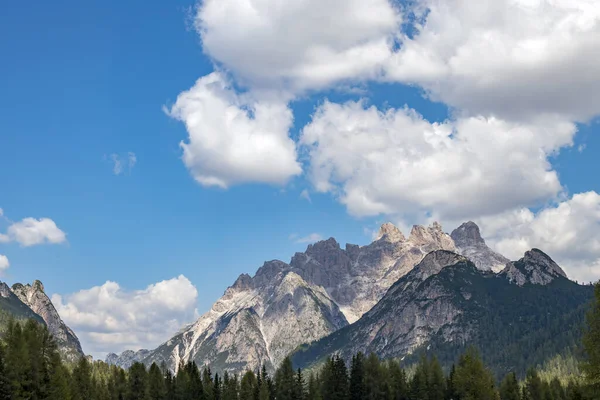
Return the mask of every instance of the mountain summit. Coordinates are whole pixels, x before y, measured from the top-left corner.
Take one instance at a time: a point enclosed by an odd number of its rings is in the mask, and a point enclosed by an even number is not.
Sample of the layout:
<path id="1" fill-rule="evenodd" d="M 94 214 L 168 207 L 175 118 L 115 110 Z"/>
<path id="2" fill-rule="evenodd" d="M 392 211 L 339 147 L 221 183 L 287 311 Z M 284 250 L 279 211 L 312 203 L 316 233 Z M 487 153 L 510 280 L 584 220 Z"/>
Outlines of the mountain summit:
<path id="1" fill-rule="evenodd" d="M 488 271 L 499 272 L 503 270 L 509 261 L 507 258 L 495 252 L 488 247 L 481 235 L 479 227 L 473 222 L 469 221 L 456 228 L 450 235 L 455 243 L 458 252 L 468 258 L 481 270 Z"/>
<path id="2" fill-rule="evenodd" d="M 527 283 L 540 285 L 544 285 L 548 284 L 558 277 L 566 278 L 566 274 L 549 256 L 539 249 L 535 248 L 526 252 L 523 258 L 518 261 L 509 263 L 499 275 L 506 277 L 510 281 L 520 286 L 522 286 Z"/>

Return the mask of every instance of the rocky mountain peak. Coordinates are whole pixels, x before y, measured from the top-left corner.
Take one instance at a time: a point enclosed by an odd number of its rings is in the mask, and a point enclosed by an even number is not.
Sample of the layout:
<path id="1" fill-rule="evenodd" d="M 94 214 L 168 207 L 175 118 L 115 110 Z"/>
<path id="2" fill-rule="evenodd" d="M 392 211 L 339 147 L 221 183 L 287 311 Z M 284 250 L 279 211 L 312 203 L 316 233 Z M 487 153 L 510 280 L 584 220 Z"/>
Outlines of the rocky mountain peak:
<path id="1" fill-rule="evenodd" d="M 3 282 L 0 282 L 0 296 L 4 298 L 9 298 L 12 292 L 11 291 L 7 284 Z"/>
<path id="2" fill-rule="evenodd" d="M 464 223 L 454 230 L 450 235 L 458 247 L 464 247 L 481 244 L 485 244 L 485 242 L 481 235 L 478 225 L 471 221 L 469 221 Z"/>
<path id="3" fill-rule="evenodd" d="M 45 292 L 43 283 L 41 281 L 37 280 L 36 279 L 33 283 L 32 288 L 37 291 L 44 292 Z"/>
<path id="4" fill-rule="evenodd" d="M 523 258 L 518 261 L 508 263 L 501 274 L 514 283 L 521 286 L 527 283 L 543 285 L 548 284 L 558 277 L 562 277 L 566 278 L 565 272 L 546 254 L 540 250 L 535 248 L 526 252 Z"/>
<path id="5" fill-rule="evenodd" d="M 526 252 L 522 260 L 522 261 L 549 273 L 553 275 L 567 277 L 565 273 L 560 266 L 545 253 L 537 248 L 533 248 L 532 250 Z"/>
<path id="6" fill-rule="evenodd" d="M 387 222 L 382 224 L 379 230 L 376 240 L 383 240 L 394 243 L 397 242 L 402 242 L 406 240 L 406 239 L 402 232 L 395 226 L 391 222 Z"/>
<path id="7" fill-rule="evenodd" d="M 454 230 L 450 235 L 456 245 L 458 253 L 465 256 L 471 260 L 479 270 L 498 272 L 502 271 L 510 260 L 500 254 L 496 253 L 490 248 L 487 245 L 481 234 L 479 227 L 474 222 L 470 221 L 464 223 Z"/>
<path id="8" fill-rule="evenodd" d="M 36 280 L 33 285 L 17 283 L 12 286 L 12 291 L 17 297 L 22 302 L 43 319 L 47 326 L 50 332 L 54 337 L 58 345 L 60 352 L 64 359 L 71 362 L 76 361 L 84 355 L 79 341 L 74 332 L 63 322 L 51 301 L 44 291 L 44 286 L 40 281 Z"/>
<path id="9" fill-rule="evenodd" d="M 315 254 L 329 251 L 334 250 L 341 250 L 340 246 L 336 239 L 332 237 L 328 238 L 330 239 L 319 241 L 313 244 L 309 244 L 306 251 L 306 254 Z"/>
<path id="10" fill-rule="evenodd" d="M 246 273 L 242 273 L 237 279 L 232 286 L 233 289 L 244 290 L 250 289 L 252 286 L 252 279 L 250 275 Z"/>
<path id="11" fill-rule="evenodd" d="M 424 280 L 433 275 L 437 274 L 445 267 L 468 261 L 469 260 L 465 257 L 453 252 L 445 250 L 436 250 L 426 255 L 420 263 L 416 265 L 410 275 L 417 277 L 421 280 Z"/>

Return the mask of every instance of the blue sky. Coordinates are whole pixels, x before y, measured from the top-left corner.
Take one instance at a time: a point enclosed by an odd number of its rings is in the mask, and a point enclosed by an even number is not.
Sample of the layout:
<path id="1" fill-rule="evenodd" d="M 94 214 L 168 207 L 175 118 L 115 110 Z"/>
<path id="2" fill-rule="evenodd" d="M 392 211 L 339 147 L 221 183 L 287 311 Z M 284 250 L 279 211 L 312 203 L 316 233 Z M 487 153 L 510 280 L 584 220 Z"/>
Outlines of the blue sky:
<path id="1" fill-rule="evenodd" d="M 546 222 L 561 218 L 559 226 L 582 240 L 600 232 L 599 193 L 600 146 L 597 102 L 580 109 L 570 105 L 587 97 L 585 76 L 575 71 L 544 92 L 535 81 L 525 94 L 506 95 L 500 86 L 475 103 L 481 89 L 450 75 L 421 77 L 405 59 L 391 67 L 382 60 L 346 69 L 344 56 L 337 60 L 334 53 L 356 45 L 343 31 L 329 43 L 340 71 L 318 74 L 323 65 L 311 63 L 305 40 L 292 41 L 281 51 L 294 54 L 278 60 L 277 43 L 261 45 L 256 36 L 230 33 L 216 13 L 201 13 L 213 6 L 181 1 L 78 2 L 73 1 L 10 3 L 0 15 L 1 92 L 0 143 L 0 206 L 3 211 L 0 234 L 25 218 L 50 218 L 67 238 L 56 244 L 25 245 L 16 238 L 0 240 L 0 252 L 10 263 L 2 278 L 10 283 L 42 280 L 50 294 L 59 294 L 68 324 L 81 324 L 85 343 L 97 353 L 129 346 L 158 344 L 169 332 L 159 332 L 150 338 L 103 342 L 88 334 L 76 313 L 86 311 L 72 294 L 117 281 L 122 300 L 143 292 L 149 285 L 184 275 L 197 290 L 173 325 L 185 322 L 195 310 L 204 313 L 241 272 L 253 272 L 267 259 L 289 260 L 295 251 L 303 251 L 307 244 L 296 240 L 313 234 L 336 237 L 341 243 L 367 244 L 380 223 L 390 220 L 403 227 L 440 219 L 448 232 L 466 219 L 475 219 L 496 249 L 512 257 L 528 245 L 545 248 L 575 278 L 590 280 L 600 277 L 594 266 L 600 258 L 597 242 L 590 242 L 583 252 L 547 233 Z M 483 174 L 482 183 L 491 186 L 498 204 L 476 189 L 471 179 L 463 189 L 473 204 L 492 204 L 467 210 L 436 192 L 436 180 L 425 172 L 420 183 L 398 174 L 395 154 L 420 154 L 421 141 L 390 155 L 382 164 L 369 165 L 372 159 L 338 143 L 344 132 L 365 132 L 375 138 L 381 131 L 392 132 L 398 125 L 412 130 L 407 121 L 392 123 L 381 116 L 359 129 L 345 125 L 354 110 L 369 110 L 370 105 L 380 110 L 411 108 L 423 116 L 412 120 L 416 135 L 422 135 L 424 123 L 441 123 L 461 134 L 470 118 L 501 119 L 505 125 L 534 132 L 522 147 L 532 151 L 515 158 L 514 165 L 499 177 L 541 170 L 543 176 L 528 176 L 496 192 L 493 174 Z M 200 94 L 213 89 L 193 84 L 214 71 L 222 75 L 216 80 L 229 88 L 223 98 L 243 110 L 265 104 L 290 109 L 294 124 L 273 136 L 291 146 L 302 173 L 291 173 L 275 183 L 256 174 L 250 180 L 232 164 L 214 168 L 183 163 L 180 142 L 203 142 L 208 125 L 191 132 L 173 113 L 179 94 L 195 86 Z M 378 26 L 357 27 L 373 45 L 365 54 L 375 54 L 377 35 L 387 35 L 396 23 L 391 15 Z M 226 188 L 202 184 L 193 179 L 199 168 L 231 182 Z M 516 196 L 547 178 L 544 170 L 556 172 L 556 181 Z M 504 227 L 498 225 L 529 209 L 532 217 Z M 241 11 L 231 17 L 231 24 L 252 30 Z M 360 106 L 327 110 L 325 104 L 346 105 L 363 98 Z M 569 61 L 580 64 L 578 51 L 559 71 L 570 74 Z M 518 164 L 519 160 L 541 158 L 550 164 Z M 256 51 L 257 57 L 274 57 L 267 63 L 243 52 L 246 47 Z M 405 139 L 401 130 L 392 142 L 401 147 Z M 114 156 L 124 165 L 120 174 L 115 174 Z M 372 7 L 388 7 L 387 0 L 373 0 Z M 300 8 L 298 21 L 310 14 L 298 0 Z M 323 114 L 320 126 L 312 118 L 318 108 Z M 559 124 L 567 125 L 551 139 L 546 139 Z M 195 30 L 192 22 L 203 22 L 204 35 Z M 448 27 L 439 22 L 428 27 L 442 32 Z M 353 200 L 349 194 L 355 187 L 363 200 Z M 518 64 L 498 81 L 518 73 Z M 301 130 L 312 124 L 312 138 Z M 135 162 L 129 167 L 128 153 L 135 153 Z M 355 160 L 348 164 L 343 155 L 352 153 Z M 353 162 L 364 167 L 347 173 Z M 285 24 L 273 24 L 272 36 Z M 526 107 L 517 105 L 522 97 L 528 98 Z M 196 114 L 178 118 L 190 123 Z M 584 193 L 594 193 L 584 199 L 573 196 Z M 235 0 L 226 0 L 225 8 L 234 6 Z M 357 112 L 358 122 L 370 118 Z M 583 28 L 572 35 L 591 34 Z M 482 164 L 482 172 L 496 167 Z M 326 173 L 332 164 L 338 173 Z M 289 36 L 299 33 L 289 26 Z M 391 175 L 379 183 L 378 176 Z M 588 222 L 583 228 L 578 217 Z"/>

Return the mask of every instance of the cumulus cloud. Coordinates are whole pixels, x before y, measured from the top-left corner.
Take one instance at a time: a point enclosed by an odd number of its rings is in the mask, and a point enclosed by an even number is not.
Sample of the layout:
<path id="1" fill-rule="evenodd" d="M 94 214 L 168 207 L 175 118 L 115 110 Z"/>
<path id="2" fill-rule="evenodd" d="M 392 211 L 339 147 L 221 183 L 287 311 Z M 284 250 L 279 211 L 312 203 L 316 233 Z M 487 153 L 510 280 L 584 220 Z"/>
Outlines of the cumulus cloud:
<path id="1" fill-rule="evenodd" d="M 189 136 L 188 141 L 180 143 L 183 150 L 183 160 L 195 179 L 202 185 L 226 188 L 233 184 L 251 182 L 274 184 L 284 184 L 292 177 L 301 173 L 301 168 L 297 160 L 296 147 L 294 141 L 289 138 L 288 133 L 293 121 L 292 113 L 285 103 L 253 100 L 249 95 L 237 95 L 221 73 L 213 73 L 198 80 L 193 88 L 180 94 L 176 102 L 168 112 L 170 116 L 185 123 Z"/>
<path id="2" fill-rule="evenodd" d="M 519 206 L 535 204 L 558 195 L 562 189 L 559 179 L 548 160 L 548 156 L 564 146 L 571 145 L 576 129 L 574 124 L 555 117 L 544 117 L 530 124 L 517 124 L 495 118 L 473 117 L 438 123 L 430 123 L 413 110 L 406 108 L 381 111 L 362 102 L 348 102 L 344 104 L 325 102 L 316 112 L 312 120 L 302 131 L 301 142 L 308 150 L 310 162 L 309 176 L 317 191 L 334 193 L 353 215 L 361 216 L 408 213 L 437 213 L 442 218 L 460 218 L 496 214 Z"/>
<path id="3" fill-rule="evenodd" d="M 320 89 L 345 79 L 375 78 L 382 63 L 389 58 L 393 36 L 402 22 L 401 13 L 386 0 L 371 0 L 367 2 L 360 0 L 290 0 L 285 2 L 274 0 L 206 0 L 201 2 L 195 20 L 195 26 L 201 37 L 205 52 L 232 73 L 243 84 L 259 90 L 272 90 L 294 94 L 309 89 Z"/>
<path id="4" fill-rule="evenodd" d="M 493 216 L 476 219 L 487 242 L 490 246 L 510 259 L 516 260 L 523 256 L 524 252 L 534 247 L 542 249 L 558 262 L 570 278 L 585 282 L 600 279 L 600 193 L 592 192 L 580 193 L 535 212 L 525 208 L 516 208 Z"/>
<path id="5" fill-rule="evenodd" d="M 108 352 L 120 352 L 127 349 L 154 348 L 178 331 L 183 325 L 197 318 L 198 314 L 196 309 L 197 297 L 197 290 L 184 275 L 153 284 L 142 290 L 127 291 L 115 282 L 107 281 L 105 284 L 64 296 L 56 294 L 52 296 L 52 301 L 65 322 L 76 331 L 86 352 L 98 355 L 103 355 Z"/>
<path id="6" fill-rule="evenodd" d="M 66 235 L 56 224 L 52 219 L 46 218 L 37 219 L 33 218 L 26 218 L 18 222 L 11 224 L 8 228 L 6 234 L 0 234 L 0 242 L 6 243 L 11 242 L 16 242 L 25 247 L 44 244 L 58 244 L 66 242 Z"/>
<path id="7" fill-rule="evenodd" d="M 10 267 L 10 263 L 8 258 L 4 255 L 0 254 L 0 276 L 3 276 L 4 272 Z"/>
<path id="8" fill-rule="evenodd" d="M 424 22 L 416 26 L 416 35 L 412 38 L 399 32 L 400 49 L 385 62 L 386 79 L 419 85 L 427 90 L 432 98 L 453 106 L 470 115 L 495 115 L 505 118 L 528 119 L 531 115 L 546 114 L 559 114 L 577 120 L 585 120 L 600 113 L 599 83 L 600 59 L 592 55 L 600 53 L 600 10 L 596 0 L 484 0 L 475 2 L 462 0 L 419 0 L 413 10 L 422 15 Z"/>

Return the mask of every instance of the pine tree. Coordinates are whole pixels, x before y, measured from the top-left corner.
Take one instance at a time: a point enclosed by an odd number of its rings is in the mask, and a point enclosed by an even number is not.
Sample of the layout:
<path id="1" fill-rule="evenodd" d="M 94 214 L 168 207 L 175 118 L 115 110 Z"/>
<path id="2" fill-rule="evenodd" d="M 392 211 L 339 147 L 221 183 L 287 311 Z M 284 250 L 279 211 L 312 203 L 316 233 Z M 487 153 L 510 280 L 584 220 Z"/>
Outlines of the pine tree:
<path id="1" fill-rule="evenodd" d="M 294 384 L 294 399 L 297 400 L 305 400 L 306 396 L 305 382 L 301 369 L 297 369 L 296 376 Z"/>
<path id="2" fill-rule="evenodd" d="M 79 361 L 73 370 L 72 377 L 72 384 L 71 391 L 73 400 L 87 400 L 92 398 L 93 392 L 91 373 L 91 368 L 90 364 L 84 356 Z"/>
<path id="3" fill-rule="evenodd" d="M 523 400 L 545 400 L 545 390 L 544 385 L 538 374 L 536 370 L 532 368 L 528 370 L 525 382 L 523 389 Z"/>
<path id="4" fill-rule="evenodd" d="M 586 317 L 587 327 L 583 339 L 583 344 L 587 357 L 586 361 L 582 365 L 582 369 L 585 375 L 587 382 L 600 392 L 600 281 L 595 285 L 594 292 L 595 297 L 591 307 Z"/>
<path id="5" fill-rule="evenodd" d="M 239 400 L 254 400 L 254 395 L 256 388 L 258 384 L 256 376 L 252 371 L 248 370 L 243 376 L 240 383 L 240 387 Z"/>
<path id="6" fill-rule="evenodd" d="M 521 400 L 521 397 L 519 385 L 515 372 L 512 372 L 505 376 L 500 386 L 500 394 L 501 400 Z"/>
<path id="7" fill-rule="evenodd" d="M 214 400 L 221 400 L 222 398 L 222 383 L 221 378 L 220 378 L 218 373 L 216 373 L 214 378 L 213 395 Z"/>
<path id="8" fill-rule="evenodd" d="M 321 392 L 320 388 L 320 384 L 318 375 L 315 375 L 311 373 L 309 377 L 308 386 L 308 391 L 307 396 L 308 400 L 322 400 Z"/>
<path id="9" fill-rule="evenodd" d="M 166 400 L 166 390 L 164 377 L 162 372 L 156 363 L 153 363 L 149 369 L 148 378 L 148 392 L 150 400 Z"/>
<path id="10" fill-rule="evenodd" d="M 127 400 L 148 400 L 148 374 L 143 363 L 136 362 L 129 368 L 129 386 Z"/>
<path id="11" fill-rule="evenodd" d="M 484 365 L 478 353 L 472 346 L 461 356 L 455 369 L 452 383 L 454 391 L 459 399 L 480 400 L 494 400 L 499 397 L 495 389 L 494 378 L 492 374 Z"/>
<path id="12" fill-rule="evenodd" d="M 396 400 L 409 400 L 409 390 L 405 371 L 401 368 L 399 363 L 389 359 L 388 363 L 388 367 L 391 390 L 391 399 Z"/>
<path id="13" fill-rule="evenodd" d="M 294 371 L 292 365 L 291 359 L 287 356 L 282 362 L 275 374 L 275 393 L 277 400 L 294 400 Z"/>
<path id="14" fill-rule="evenodd" d="M 444 373 L 440 364 L 436 357 L 433 357 L 431 361 L 427 364 L 428 370 L 428 400 L 444 400 L 445 394 L 446 393 Z"/>
<path id="15" fill-rule="evenodd" d="M 349 388 L 349 396 L 350 400 L 363 400 L 365 397 L 365 371 L 364 364 L 365 362 L 363 353 L 359 352 L 359 353 L 352 357 Z"/>
<path id="16" fill-rule="evenodd" d="M 426 356 L 422 355 L 418 364 L 416 368 L 415 373 L 410 383 L 410 394 L 411 400 L 428 400 L 429 390 L 429 379 L 428 362 Z"/>
<path id="17" fill-rule="evenodd" d="M 11 388 L 9 380 L 7 375 L 5 363 L 5 352 L 4 345 L 0 342 L 0 400 L 11 400 Z"/>
<path id="18" fill-rule="evenodd" d="M 202 385 L 204 393 L 204 398 L 207 400 L 215 400 L 214 393 L 214 384 L 210 367 L 205 367 L 203 371 L 202 378 Z"/>
<path id="19" fill-rule="evenodd" d="M 349 386 L 347 369 L 343 360 L 339 356 L 335 356 L 328 359 L 322 373 L 321 392 L 323 399 L 332 400 L 349 400 Z"/>

